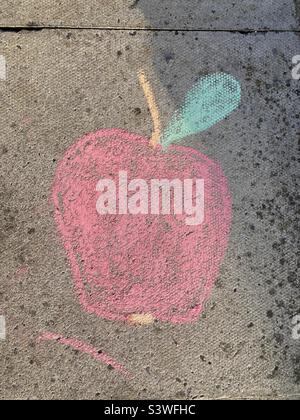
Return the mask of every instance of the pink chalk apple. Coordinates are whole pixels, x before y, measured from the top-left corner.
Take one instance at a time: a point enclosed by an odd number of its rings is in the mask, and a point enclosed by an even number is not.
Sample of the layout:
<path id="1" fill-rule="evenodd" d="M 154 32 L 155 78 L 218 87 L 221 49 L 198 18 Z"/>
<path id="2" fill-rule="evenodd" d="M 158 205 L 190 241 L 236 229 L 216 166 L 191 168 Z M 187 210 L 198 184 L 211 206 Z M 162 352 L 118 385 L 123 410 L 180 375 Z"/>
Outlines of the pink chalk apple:
<path id="1" fill-rule="evenodd" d="M 231 200 L 227 182 L 220 166 L 201 153 L 190 148 L 181 146 L 170 146 L 166 152 L 160 147 L 150 148 L 148 139 L 120 130 L 102 130 L 86 136 L 75 143 L 67 152 L 57 168 L 53 190 L 56 220 L 70 261 L 74 280 L 81 304 L 86 311 L 110 320 L 128 321 L 140 316 L 175 323 L 185 323 L 197 320 L 217 278 L 227 247 L 231 221 Z M 98 180 L 108 178 L 118 182 L 119 171 L 127 171 L 129 179 L 143 179 L 149 182 L 153 179 L 203 179 L 205 188 L 205 217 L 202 225 L 188 226 L 183 215 L 99 215 L 96 206 L 99 195 L 96 190 Z"/>

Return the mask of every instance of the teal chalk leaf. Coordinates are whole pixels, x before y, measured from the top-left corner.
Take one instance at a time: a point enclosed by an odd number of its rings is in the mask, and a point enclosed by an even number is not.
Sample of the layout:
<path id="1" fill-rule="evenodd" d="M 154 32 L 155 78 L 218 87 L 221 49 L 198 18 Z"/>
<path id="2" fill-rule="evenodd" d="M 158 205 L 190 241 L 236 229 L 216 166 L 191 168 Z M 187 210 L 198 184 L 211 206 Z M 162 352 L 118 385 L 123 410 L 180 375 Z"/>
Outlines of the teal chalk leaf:
<path id="1" fill-rule="evenodd" d="M 162 134 L 161 143 L 164 149 L 173 143 L 177 143 L 186 137 L 206 130 L 224 119 L 240 106 L 241 96 L 241 88 L 240 83 L 229 74 L 219 73 L 209 75 L 200 79 L 187 95 L 185 101 L 180 110 L 176 112 L 172 118 L 168 127 Z"/>

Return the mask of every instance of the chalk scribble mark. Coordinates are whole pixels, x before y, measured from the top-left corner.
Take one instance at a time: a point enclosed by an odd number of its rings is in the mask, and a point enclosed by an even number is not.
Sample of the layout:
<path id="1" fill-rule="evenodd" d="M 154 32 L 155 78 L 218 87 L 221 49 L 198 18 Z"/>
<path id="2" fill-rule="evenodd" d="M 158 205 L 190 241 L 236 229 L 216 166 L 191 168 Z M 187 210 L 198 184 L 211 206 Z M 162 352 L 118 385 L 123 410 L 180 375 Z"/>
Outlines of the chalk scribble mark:
<path id="1" fill-rule="evenodd" d="M 53 341 L 65 346 L 70 347 L 81 352 L 89 355 L 96 360 L 101 362 L 125 375 L 127 378 L 132 379 L 133 377 L 131 373 L 121 364 L 106 354 L 87 344 L 79 340 L 72 338 L 66 338 L 54 333 L 48 332 L 44 332 L 46 333 L 41 334 L 38 340 L 39 342 L 48 341 Z"/>

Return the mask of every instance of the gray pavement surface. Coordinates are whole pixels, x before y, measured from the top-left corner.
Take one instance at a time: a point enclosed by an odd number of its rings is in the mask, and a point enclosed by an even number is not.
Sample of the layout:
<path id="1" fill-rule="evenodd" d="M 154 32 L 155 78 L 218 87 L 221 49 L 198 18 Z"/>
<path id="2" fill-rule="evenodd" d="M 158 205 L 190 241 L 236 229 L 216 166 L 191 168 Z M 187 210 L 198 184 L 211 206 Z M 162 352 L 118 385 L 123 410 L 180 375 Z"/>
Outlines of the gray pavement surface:
<path id="1" fill-rule="evenodd" d="M 171 29 L 175 28 L 188 29 L 224 29 L 228 30 L 245 29 L 265 29 L 284 30 L 299 29 L 299 23 L 296 16 L 297 6 L 293 0 L 242 0 L 238 1 L 226 0 L 219 1 L 209 0 L 189 0 L 185 2 L 174 0 L 165 0 L 161 1 L 153 0 L 88 0 L 84 1 L 72 0 L 59 1 L 55 0 L 2 0 L 0 8 L 0 26 L 61 26 L 84 27 L 154 28 Z"/>
<path id="2" fill-rule="evenodd" d="M 0 399 L 131 399 L 276 398 L 300 399 L 300 342 L 292 337 L 292 318 L 299 314 L 298 231 L 297 207 L 299 203 L 299 102 L 300 82 L 291 77 L 293 56 L 300 54 L 299 33 L 291 31 L 300 27 L 296 15 L 297 5 L 290 1 L 242 1 L 234 8 L 232 2 L 224 1 L 222 9 L 210 1 L 173 1 L 107 2 L 35 2 L 30 1 L 2 1 L 0 8 L 0 26 L 5 26 L 144 27 L 175 29 L 170 31 L 52 29 L 0 32 L 0 53 L 7 61 L 7 80 L 0 82 L 1 108 L 0 135 L 0 314 L 6 321 L 6 339 L 0 341 Z M 242 83 L 242 106 L 231 117 L 202 134 L 187 139 L 185 143 L 219 161 L 229 181 L 234 202 L 234 217 L 229 249 L 218 281 L 204 313 L 196 324 L 177 326 L 160 322 L 147 327 L 135 327 L 117 322 L 111 322 L 83 312 L 77 299 L 67 258 L 56 229 L 49 197 L 56 167 L 67 148 L 85 134 L 103 128 L 117 127 L 150 137 L 152 124 L 147 105 L 137 79 L 137 71 L 143 67 L 154 87 L 164 127 L 186 93 L 201 75 L 222 71 L 231 74 Z M 39 343 L 36 338 L 45 330 L 80 339 L 104 351 L 125 365 L 136 377 L 131 381 L 87 355 L 55 343 Z M 264 33 L 239 33 L 246 28 L 272 29 Z M 183 31 L 182 28 L 199 28 L 205 31 Z M 217 29 L 231 29 L 218 33 Z"/>

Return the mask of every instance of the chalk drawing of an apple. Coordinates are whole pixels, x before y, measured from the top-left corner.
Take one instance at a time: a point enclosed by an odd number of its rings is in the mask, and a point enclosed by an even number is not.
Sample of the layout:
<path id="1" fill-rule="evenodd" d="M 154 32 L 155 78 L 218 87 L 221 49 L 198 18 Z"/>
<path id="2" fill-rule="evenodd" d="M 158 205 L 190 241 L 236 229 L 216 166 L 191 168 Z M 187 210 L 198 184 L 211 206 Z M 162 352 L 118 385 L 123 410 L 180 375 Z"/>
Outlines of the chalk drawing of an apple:
<path id="1" fill-rule="evenodd" d="M 202 78 L 188 94 L 182 107 L 175 115 L 167 129 L 161 133 L 158 112 L 151 87 L 144 74 L 140 72 L 140 80 L 148 100 L 154 123 L 154 133 L 151 140 L 119 129 L 103 130 L 87 135 L 72 145 L 59 164 L 56 172 L 52 195 L 54 201 L 56 222 L 69 258 L 73 276 L 81 305 L 87 311 L 105 319 L 125 321 L 147 324 L 157 320 L 175 323 L 184 323 L 196 321 L 202 311 L 217 278 L 227 248 L 231 225 L 232 205 L 228 183 L 219 164 L 198 151 L 177 144 L 190 134 L 204 131 L 224 119 L 239 106 L 241 95 L 240 85 L 232 76 L 225 74 L 214 74 Z M 152 179 L 166 179 L 171 180 L 204 179 L 205 214 L 203 223 L 196 225 L 186 225 L 184 215 L 118 214 L 99 215 L 96 208 L 99 195 L 96 189 L 99 179 L 112 179 L 117 185 L 120 171 L 126 171 L 129 179 L 143 179 L 150 183 Z"/>

